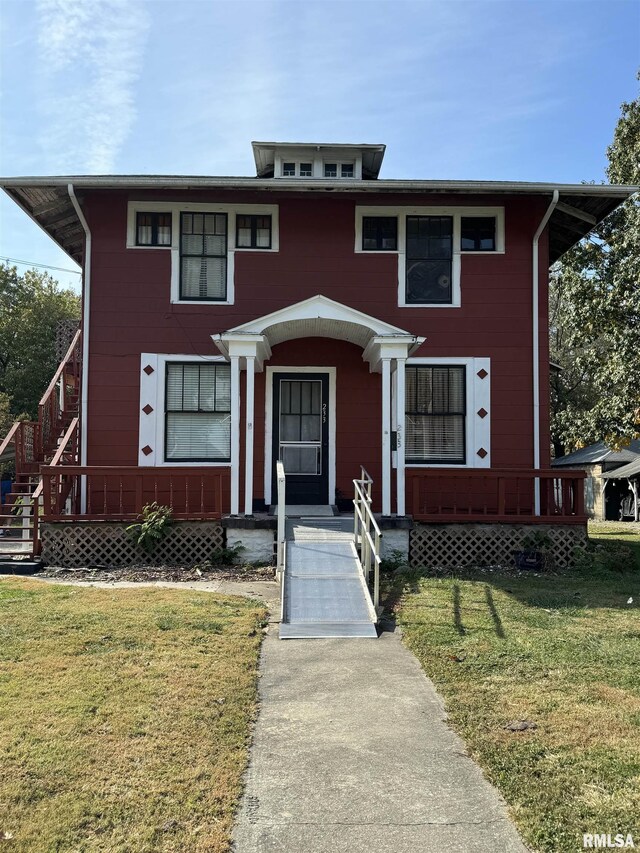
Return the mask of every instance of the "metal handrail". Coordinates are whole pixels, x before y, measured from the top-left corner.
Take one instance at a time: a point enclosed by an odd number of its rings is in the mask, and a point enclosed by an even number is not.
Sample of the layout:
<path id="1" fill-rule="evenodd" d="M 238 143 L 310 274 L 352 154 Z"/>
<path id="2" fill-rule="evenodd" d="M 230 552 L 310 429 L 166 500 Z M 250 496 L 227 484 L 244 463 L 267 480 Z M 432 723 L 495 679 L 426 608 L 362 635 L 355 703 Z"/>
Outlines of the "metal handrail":
<path id="1" fill-rule="evenodd" d="M 286 477 L 282 461 L 277 461 L 276 466 L 277 500 L 277 565 L 276 569 L 281 585 L 281 621 L 284 621 L 285 612 L 285 599 L 286 542 Z"/>
<path id="2" fill-rule="evenodd" d="M 381 561 L 380 552 L 380 545 L 382 534 L 373 515 L 371 507 L 372 502 L 371 489 L 373 481 L 363 467 L 361 470 L 363 475 L 361 480 L 354 479 L 354 535 L 356 550 L 358 550 L 360 567 L 368 585 L 372 568 L 374 573 L 374 580 L 373 603 L 377 614 L 379 609 L 379 570 Z"/>

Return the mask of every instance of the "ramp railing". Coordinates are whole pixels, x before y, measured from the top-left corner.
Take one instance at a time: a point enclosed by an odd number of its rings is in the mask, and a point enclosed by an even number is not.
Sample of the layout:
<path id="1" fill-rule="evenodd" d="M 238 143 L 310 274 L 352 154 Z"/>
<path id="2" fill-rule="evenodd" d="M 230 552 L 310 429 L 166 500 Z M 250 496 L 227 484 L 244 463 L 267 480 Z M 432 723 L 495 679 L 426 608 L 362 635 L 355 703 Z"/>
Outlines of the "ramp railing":
<path id="1" fill-rule="evenodd" d="M 286 479 L 283 462 L 279 460 L 276 465 L 277 501 L 277 531 L 276 535 L 277 547 L 277 562 L 276 571 L 281 584 L 281 622 L 284 618 L 285 600 L 284 602 L 285 586 L 286 556 Z"/>
<path id="2" fill-rule="evenodd" d="M 376 522 L 371 508 L 373 480 L 365 469 L 361 466 L 361 479 L 353 479 L 354 489 L 354 538 L 359 557 L 360 567 L 369 586 L 371 573 L 373 570 L 373 603 L 377 614 L 379 607 L 379 569 L 381 561 L 380 552 L 381 532 Z"/>

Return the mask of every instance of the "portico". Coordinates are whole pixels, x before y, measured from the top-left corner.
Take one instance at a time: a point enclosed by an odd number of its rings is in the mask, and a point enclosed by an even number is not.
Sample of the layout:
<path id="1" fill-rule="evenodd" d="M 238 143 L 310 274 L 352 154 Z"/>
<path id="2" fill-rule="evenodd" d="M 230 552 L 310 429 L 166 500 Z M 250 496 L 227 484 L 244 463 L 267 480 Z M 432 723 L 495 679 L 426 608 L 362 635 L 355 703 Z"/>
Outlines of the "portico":
<path id="1" fill-rule="evenodd" d="M 327 503 L 335 503 L 336 466 L 341 462 L 336 457 L 336 422 L 342 414 L 336 410 L 335 383 L 340 381 L 339 370 L 318 364 L 313 352 L 309 352 L 308 367 L 294 367 L 295 375 L 282 367 L 267 372 L 269 380 L 265 387 L 265 412 L 255 410 L 255 374 L 263 372 L 272 355 L 272 348 L 287 341 L 304 338 L 326 338 L 348 342 L 359 347 L 371 373 L 379 373 L 381 377 L 380 435 L 382 515 L 405 514 L 404 453 L 404 370 L 406 361 L 426 339 L 318 294 L 310 298 L 211 337 L 231 367 L 231 515 L 240 515 L 240 482 L 244 474 L 244 516 L 253 514 L 255 423 L 265 417 L 265 503 L 275 501 L 271 492 L 272 468 L 280 455 L 289 463 L 292 483 L 297 476 L 312 485 L 314 477 L 327 479 Z M 241 471 L 240 439 L 244 419 L 244 471 Z M 241 371 L 247 372 L 243 405 L 240 398 Z M 395 508 L 392 504 L 392 469 L 396 467 Z M 281 385 L 273 385 L 274 377 L 279 375 Z M 323 372 L 328 380 L 323 390 Z"/>

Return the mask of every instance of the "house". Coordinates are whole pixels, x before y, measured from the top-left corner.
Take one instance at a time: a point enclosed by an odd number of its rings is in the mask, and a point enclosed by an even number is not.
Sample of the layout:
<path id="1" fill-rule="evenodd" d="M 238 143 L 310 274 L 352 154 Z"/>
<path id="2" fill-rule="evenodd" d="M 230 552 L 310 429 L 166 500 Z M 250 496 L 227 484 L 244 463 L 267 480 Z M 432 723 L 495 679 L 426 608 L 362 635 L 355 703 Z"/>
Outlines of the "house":
<path id="1" fill-rule="evenodd" d="M 636 439 L 630 442 L 629 446 L 615 451 L 603 441 L 598 442 L 552 460 L 552 467 L 557 469 L 568 468 L 583 470 L 586 474 L 585 483 L 585 510 L 588 516 L 597 520 L 619 520 L 622 502 L 629 496 L 632 481 L 621 471 L 631 464 L 640 462 L 640 440 Z"/>
<path id="2" fill-rule="evenodd" d="M 174 507 L 179 559 L 200 558 L 213 542 L 242 541 L 251 557 L 266 557 L 273 548 L 276 461 L 285 463 L 287 506 L 352 508 L 353 482 L 364 468 L 373 482 L 373 502 L 387 547 L 411 552 L 413 561 L 503 560 L 532 528 L 546 525 L 563 559 L 585 534 L 582 472 L 549 468 L 548 267 L 634 191 L 631 187 L 509 182 L 380 179 L 385 145 L 254 142 L 255 177 L 161 176 L 8 177 L 0 182 L 6 193 L 83 268 L 83 326 L 43 401 L 38 423 L 18 425 L 3 444 L 19 444 L 19 483 L 42 509 L 27 523 L 50 561 L 129 560 L 122 524 L 153 499 Z"/>

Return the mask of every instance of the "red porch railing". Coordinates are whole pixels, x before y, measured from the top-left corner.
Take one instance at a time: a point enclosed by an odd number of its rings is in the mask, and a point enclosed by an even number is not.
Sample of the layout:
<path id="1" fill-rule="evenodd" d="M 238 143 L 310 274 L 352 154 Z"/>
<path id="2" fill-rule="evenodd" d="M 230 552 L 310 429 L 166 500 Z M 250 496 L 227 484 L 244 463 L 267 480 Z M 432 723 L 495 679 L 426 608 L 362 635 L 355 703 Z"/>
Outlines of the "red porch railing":
<path id="1" fill-rule="evenodd" d="M 455 522 L 585 523 L 586 519 L 584 508 L 584 471 L 464 469 L 407 469 L 406 475 L 408 500 L 411 514 L 417 521 Z M 540 515 L 534 513 L 535 485 L 539 480 L 540 496 Z"/>
<path id="2" fill-rule="evenodd" d="M 172 507 L 174 518 L 182 520 L 196 520 L 219 519 L 225 511 L 229 492 L 230 468 L 207 469 L 203 468 L 106 467 L 69 465 L 47 465 L 41 468 L 43 495 L 42 521 L 80 521 L 103 520 L 118 521 L 135 519 L 141 513 L 143 506 L 152 502 Z M 85 492 L 86 510 L 81 512 L 81 490 Z"/>

